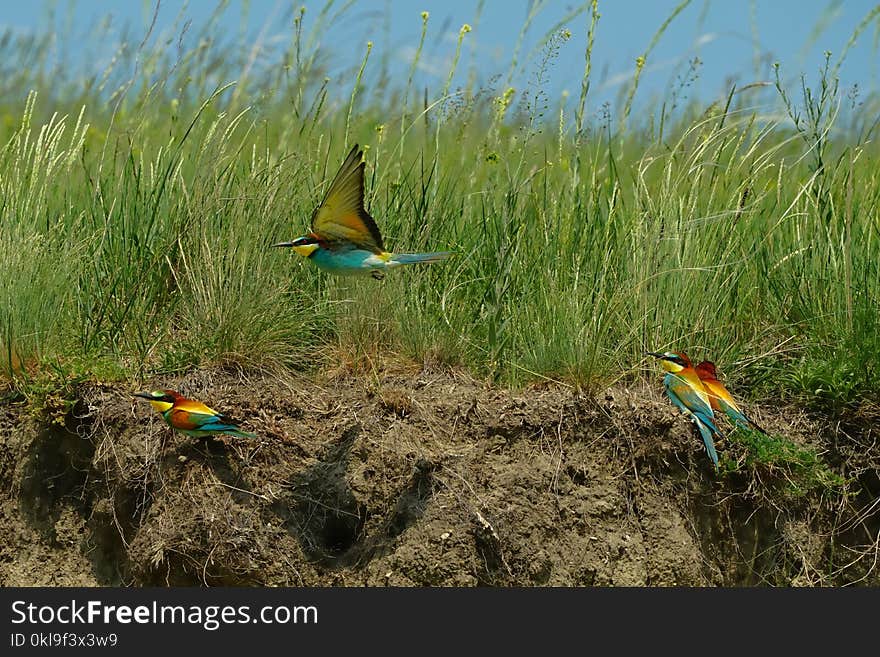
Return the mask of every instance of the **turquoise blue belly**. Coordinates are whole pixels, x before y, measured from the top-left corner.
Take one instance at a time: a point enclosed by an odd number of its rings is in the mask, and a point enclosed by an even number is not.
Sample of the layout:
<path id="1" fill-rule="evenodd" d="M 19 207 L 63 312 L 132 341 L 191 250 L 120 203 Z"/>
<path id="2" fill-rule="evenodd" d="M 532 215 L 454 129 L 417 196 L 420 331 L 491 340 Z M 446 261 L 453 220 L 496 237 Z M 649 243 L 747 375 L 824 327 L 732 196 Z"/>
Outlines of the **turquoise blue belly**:
<path id="1" fill-rule="evenodd" d="M 382 268 L 374 262 L 370 263 L 369 260 L 375 258 L 374 254 L 368 251 L 359 249 L 352 249 L 344 251 L 332 251 L 320 248 L 309 258 L 320 268 L 333 273 L 343 275 L 364 275 Z"/>

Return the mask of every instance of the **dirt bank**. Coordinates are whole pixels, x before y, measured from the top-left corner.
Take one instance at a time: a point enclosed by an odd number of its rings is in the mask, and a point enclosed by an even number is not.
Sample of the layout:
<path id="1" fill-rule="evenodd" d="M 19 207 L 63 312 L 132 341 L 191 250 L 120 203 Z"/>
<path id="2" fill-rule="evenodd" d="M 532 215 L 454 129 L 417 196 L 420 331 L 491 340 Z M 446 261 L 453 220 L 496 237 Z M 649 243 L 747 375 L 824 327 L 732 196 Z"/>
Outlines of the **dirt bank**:
<path id="1" fill-rule="evenodd" d="M 77 402 L 59 425 L 31 415 L 22 403 L 0 403 L 0 582 L 7 585 L 621 585 L 880 584 L 876 565 L 880 513 L 871 505 L 879 493 L 877 433 L 830 423 L 791 408 L 752 410 L 767 429 L 819 454 L 828 471 L 849 479 L 846 496 L 828 485 L 800 485 L 785 467 L 752 462 L 747 447 L 731 438 L 720 443 L 719 452 L 739 464 L 735 472 L 715 474 L 691 426 L 660 395 L 659 386 L 608 389 L 592 398 L 558 386 L 513 392 L 496 389 L 449 371 L 386 372 L 367 376 L 279 378 L 220 371 L 199 371 L 183 377 L 146 382 L 145 387 L 172 387 L 242 419 L 261 439 L 195 439 L 172 434 L 146 404 L 134 401 L 125 386 L 83 385 L 76 391 Z"/>

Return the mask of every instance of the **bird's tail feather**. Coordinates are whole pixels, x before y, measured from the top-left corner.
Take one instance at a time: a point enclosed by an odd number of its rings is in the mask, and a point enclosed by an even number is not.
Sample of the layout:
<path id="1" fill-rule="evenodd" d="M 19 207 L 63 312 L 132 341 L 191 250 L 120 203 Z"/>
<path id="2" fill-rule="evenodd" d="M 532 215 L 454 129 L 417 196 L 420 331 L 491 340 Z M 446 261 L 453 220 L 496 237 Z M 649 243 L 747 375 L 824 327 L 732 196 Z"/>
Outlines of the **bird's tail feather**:
<path id="1" fill-rule="evenodd" d="M 754 429 L 761 432 L 766 436 L 769 436 L 766 429 L 760 425 L 747 415 L 743 415 L 743 416 L 748 424 L 748 429 Z"/>
<path id="2" fill-rule="evenodd" d="M 741 412 L 737 412 L 727 409 L 728 415 L 734 424 L 749 431 L 756 430 L 768 436 L 768 432 L 750 418 Z"/>
<path id="3" fill-rule="evenodd" d="M 391 256 L 390 261 L 401 264 L 432 263 L 443 261 L 455 253 L 453 252 L 435 252 L 431 253 L 407 253 L 395 254 Z"/>
<path id="4" fill-rule="evenodd" d="M 229 424 L 223 423 L 209 423 L 199 427 L 199 430 L 204 431 L 212 431 L 218 434 L 229 435 L 244 438 L 257 438 L 256 434 L 243 431 Z"/>
<path id="5" fill-rule="evenodd" d="M 712 461 L 714 466 L 718 467 L 718 457 L 716 452 L 712 435 L 712 430 L 702 421 L 698 417 L 694 416 L 694 421 L 701 435 L 708 455 Z"/>
<path id="6" fill-rule="evenodd" d="M 748 421 L 751 427 L 766 435 L 769 435 L 768 432 L 750 418 L 747 418 Z"/>
<path id="7" fill-rule="evenodd" d="M 238 430 L 233 431 L 226 431 L 225 434 L 243 438 L 254 439 L 258 437 L 256 433 L 251 433 Z"/>

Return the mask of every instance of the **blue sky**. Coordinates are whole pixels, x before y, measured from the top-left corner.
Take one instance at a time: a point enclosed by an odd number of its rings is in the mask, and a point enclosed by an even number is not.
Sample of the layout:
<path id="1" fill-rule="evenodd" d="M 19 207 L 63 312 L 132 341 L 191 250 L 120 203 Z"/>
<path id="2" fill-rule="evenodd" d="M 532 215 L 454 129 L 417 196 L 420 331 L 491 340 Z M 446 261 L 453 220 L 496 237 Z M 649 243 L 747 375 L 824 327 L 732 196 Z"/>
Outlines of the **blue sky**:
<path id="1" fill-rule="evenodd" d="M 662 93 L 683 74 L 694 57 L 700 57 L 699 77 L 685 92 L 692 97 L 713 98 L 725 93 L 734 78 L 741 85 L 771 79 L 771 63 L 779 60 L 786 80 L 797 81 L 802 72 L 814 81 L 827 49 L 835 62 L 860 22 L 876 4 L 865 0 L 826 1 L 810 0 L 694 0 L 674 19 L 649 56 L 642 78 L 636 105 Z M 521 27 L 533 2 L 526 0 L 357 0 L 321 39 L 340 77 L 359 65 L 367 39 L 375 43 L 369 70 L 374 74 L 384 62 L 393 76 L 404 76 L 419 38 L 422 11 L 430 11 L 429 28 L 418 82 L 438 91 L 446 81 L 460 26 L 467 22 L 475 28 L 466 37 L 457 84 L 462 84 L 472 68 L 483 85 L 500 73 L 496 86 L 503 85 Z M 595 39 L 590 107 L 594 110 L 604 101 L 613 103 L 633 75 L 636 57 L 644 52 L 656 31 L 678 3 L 670 0 L 599 0 L 600 17 Z M 576 99 L 583 71 L 589 10 L 563 22 L 564 18 L 583 3 L 569 0 L 545 0 L 523 41 L 521 61 L 533 56 L 513 78 L 513 86 L 522 89 L 534 76 L 540 54 L 535 46 L 561 21 L 573 34 L 550 63 L 546 90 L 558 98 L 565 89 Z M 97 18 L 112 13 L 115 26 L 130 25 L 133 34 L 142 34 L 153 13 L 155 0 L 142 2 L 117 0 L 60 0 L 56 2 L 4 3 L 0 26 L 22 31 L 44 31 L 49 7 L 54 6 L 56 15 L 71 15 L 73 30 L 83 34 Z M 244 33 L 251 44 L 262 34 L 267 44 L 281 44 L 290 40 L 292 10 L 306 5 L 305 29 L 312 25 L 325 2 L 266 0 L 231 1 L 220 22 L 232 39 Z M 876 44 L 880 22 L 875 19 L 848 53 L 839 73 L 844 89 L 857 82 L 864 93 L 877 88 Z M 214 11 L 217 2 L 207 0 L 161 0 L 156 33 L 168 32 L 181 12 L 196 28 Z M 346 4 L 337 0 L 332 11 Z M 108 58 L 113 44 L 106 44 Z"/>

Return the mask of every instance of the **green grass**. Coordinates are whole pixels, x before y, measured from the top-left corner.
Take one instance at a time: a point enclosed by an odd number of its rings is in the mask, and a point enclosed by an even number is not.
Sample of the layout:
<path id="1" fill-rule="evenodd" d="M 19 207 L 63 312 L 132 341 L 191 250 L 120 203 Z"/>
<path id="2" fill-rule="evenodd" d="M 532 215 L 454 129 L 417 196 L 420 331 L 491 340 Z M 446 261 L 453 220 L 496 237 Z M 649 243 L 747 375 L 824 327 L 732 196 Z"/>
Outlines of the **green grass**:
<path id="1" fill-rule="evenodd" d="M 733 456 L 726 452 L 721 455 L 720 470 L 726 474 L 741 473 L 744 469 L 761 471 L 774 476 L 770 479 L 782 487 L 782 492 L 793 498 L 801 497 L 812 491 L 844 494 L 847 489 L 848 480 L 832 470 L 829 466 L 813 448 L 798 445 L 783 436 L 769 435 L 757 431 L 738 428 L 728 434 L 733 448 Z"/>
<path id="2" fill-rule="evenodd" d="M 252 44 L 224 41 L 214 22 L 201 28 L 202 43 L 191 50 L 125 43 L 111 66 L 83 80 L 48 60 L 52 40 L 5 39 L 0 55 L 8 64 L 0 115 L 0 365 L 24 387 L 36 371 L 76 363 L 138 377 L 217 362 L 253 367 L 311 369 L 346 354 L 369 354 L 379 350 L 458 365 L 509 385 L 544 377 L 590 386 L 641 375 L 659 376 L 642 357 L 643 350 L 683 349 L 718 362 L 739 396 L 791 397 L 839 409 L 880 393 L 880 197 L 875 96 L 860 98 L 857 108 L 835 82 L 836 65 L 808 76 L 798 93 L 770 86 L 736 89 L 708 105 L 685 101 L 678 85 L 646 112 L 631 110 L 643 58 L 617 114 L 590 105 L 588 76 L 575 109 L 547 96 L 546 75 L 558 57 L 584 57 L 569 48 L 567 32 L 554 32 L 526 65 L 532 80 L 524 89 L 477 88 L 466 70 L 451 70 L 441 89 L 419 90 L 412 81 L 378 83 L 367 47 L 353 49 L 344 77 L 327 81 L 313 39 L 333 18 L 328 6 L 305 28 L 306 16 L 298 13 L 289 44 L 272 62 L 247 68 Z M 445 264 L 393 272 L 385 281 L 335 279 L 270 244 L 302 234 L 327 182 L 354 141 L 366 146 L 368 203 L 392 250 L 455 250 L 459 255 Z M 601 32 L 596 10 L 586 2 L 576 23 Z M 472 35 L 461 29 L 458 52 Z"/>

